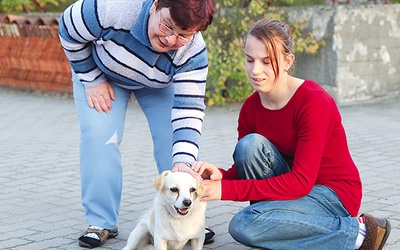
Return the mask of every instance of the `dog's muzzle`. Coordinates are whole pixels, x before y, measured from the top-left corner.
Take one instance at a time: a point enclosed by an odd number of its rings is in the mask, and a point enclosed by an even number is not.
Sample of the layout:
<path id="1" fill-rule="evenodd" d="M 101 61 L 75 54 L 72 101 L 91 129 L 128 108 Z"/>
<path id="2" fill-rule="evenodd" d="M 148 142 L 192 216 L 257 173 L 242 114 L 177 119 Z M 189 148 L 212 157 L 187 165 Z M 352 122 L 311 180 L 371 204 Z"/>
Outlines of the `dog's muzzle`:
<path id="1" fill-rule="evenodd" d="M 189 199 L 185 199 L 183 202 L 184 208 L 179 208 L 175 206 L 174 207 L 176 210 L 178 214 L 183 215 L 183 216 L 188 214 L 189 210 L 190 205 L 191 207 L 192 201 Z"/>

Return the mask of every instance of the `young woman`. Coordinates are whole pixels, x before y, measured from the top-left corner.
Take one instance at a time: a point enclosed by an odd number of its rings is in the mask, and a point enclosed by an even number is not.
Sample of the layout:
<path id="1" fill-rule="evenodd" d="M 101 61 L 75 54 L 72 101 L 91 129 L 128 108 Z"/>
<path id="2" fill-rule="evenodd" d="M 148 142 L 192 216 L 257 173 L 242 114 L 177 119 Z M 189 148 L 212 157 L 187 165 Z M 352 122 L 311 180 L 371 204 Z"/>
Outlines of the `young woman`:
<path id="1" fill-rule="evenodd" d="M 82 195 L 82 201 L 89 228 L 79 237 L 79 245 L 83 247 L 97 247 L 118 234 L 117 224 L 122 190 L 122 170 L 120 146 L 123 134 L 125 115 L 129 100 L 133 93 L 147 118 L 154 145 L 154 156 L 159 172 L 176 167 L 184 169 L 197 159 L 205 106 L 204 101 L 208 64 L 206 47 L 200 31 L 206 30 L 212 21 L 215 10 L 214 0 L 79 0 L 66 9 L 60 19 L 59 31 L 61 43 L 71 64 L 74 96 L 81 132 L 80 156 Z M 206 241 L 212 240 L 214 233 L 210 230 L 206 236 Z"/>
<path id="2" fill-rule="evenodd" d="M 248 33 L 245 46 L 246 57 L 245 70 L 255 91 L 244 103 L 241 109 L 238 121 L 238 141 L 233 156 L 234 164 L 229 170 L 219 169 L 210 163 L 198 162 L 192 168 L 203 176 L 207 188 L 204 201 L 219 200 L 250 201 L 250 205 L 236 214 L 229 225 L 229 231 L 233 238 L 244 245 L 256 248 L 281 249 L 382 249 L 390 233 L 390 224 L 388 220 L 367 214 L 357 217 L 361 202 L 362 186 L 358 170 L 350 155 L 345 132 L 339 111 L 332 97 L 314 81 L 295 78 L 289 74 L 295 59 L 292 50 L 291 31 L 287 25 L 277 20 L 265 19 L 257 22 Z"/>

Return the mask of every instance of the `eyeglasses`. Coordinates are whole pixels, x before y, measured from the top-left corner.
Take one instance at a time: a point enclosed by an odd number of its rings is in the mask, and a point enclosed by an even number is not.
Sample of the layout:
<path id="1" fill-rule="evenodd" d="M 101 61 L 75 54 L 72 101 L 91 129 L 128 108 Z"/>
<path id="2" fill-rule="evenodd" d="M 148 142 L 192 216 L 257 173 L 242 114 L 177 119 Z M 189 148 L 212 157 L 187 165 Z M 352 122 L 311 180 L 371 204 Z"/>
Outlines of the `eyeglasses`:
<path id="1" fill-rule="evenodd" d="M 166 36 L 171 36 L 173 35 L 177 37 L 177 43 L 181 45 L 184 45 L 193 40 L 194 34 L 189 37 L 185 37 L 181 35 L 176 34 L 171 28 L 162 23 L 161 22 L 161 11 L 158 11 L 159 15 L 159 29 L 162 34 Z"/>

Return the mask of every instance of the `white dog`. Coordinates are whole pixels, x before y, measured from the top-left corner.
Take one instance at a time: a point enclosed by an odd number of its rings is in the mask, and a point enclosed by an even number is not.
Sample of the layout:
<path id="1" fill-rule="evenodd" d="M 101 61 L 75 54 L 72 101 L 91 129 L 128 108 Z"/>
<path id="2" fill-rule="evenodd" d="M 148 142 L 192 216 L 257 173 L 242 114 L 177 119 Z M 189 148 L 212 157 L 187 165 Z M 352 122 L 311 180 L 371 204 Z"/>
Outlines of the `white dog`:
<path id="1" fill-rule="evenodd" d="M 198 181 L 188 173 L 182 172 L 177 172 L 165 171 L 153 180 L 154 187 L 158 192 L 154 200 L 154 205 L 152 209 L 145 214 L 131 233 L 128 239 L 127 244 L 123 250 L 142 250 L 146 249 L 167 250 L 173 249 L 178 250 L 183 248 L 190 239 L 191 243 L 191 250 L 202 250 L 205 236 L 204 232 L 205 222 L 206 202 L 199 202 L 205 191 L 205 186 L 199 186 Z"/>

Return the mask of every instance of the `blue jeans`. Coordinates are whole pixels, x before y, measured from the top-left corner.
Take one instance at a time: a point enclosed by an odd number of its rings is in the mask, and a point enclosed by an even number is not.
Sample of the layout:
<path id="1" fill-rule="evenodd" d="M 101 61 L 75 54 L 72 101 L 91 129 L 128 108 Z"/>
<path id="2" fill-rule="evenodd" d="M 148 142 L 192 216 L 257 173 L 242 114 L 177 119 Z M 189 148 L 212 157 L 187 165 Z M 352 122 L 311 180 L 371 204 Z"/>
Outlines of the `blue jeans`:
<path id="1" fill-rule="evenodd" d="M 315 185 L 311 192 L 307 196 L 294 200 L 276 200 L 255 202 L 238 212 L 231 221 L 229 227 L 229 232 L 235 240 L 249 247 L 273 249 L 342 249 L 354 249 L 359 227 L 357 219 L 351 216 L 343 206 L 335 192 L 328 187 L 321 185 Z M 233 157 L 239 179 L 263 179 L 289 172 L 290 168 L 274 145 L 261 135 L 255 134 L 249 134 L 237 143 Z"/>
<path id="2" fill-rule="evenodd" d="M 134 94 L 147 119 L 153 140 L 153 149 L 155 161 L 159 172 L 172 169 L 172 134 L 171 115 L 174 93 L 173 86 L 162 89 L 153 89 L 145 88 L 137 90 L 129 90 L 113 85 L 112 86 L 115 92 L 116 100 L 112 102 L 112 109 L 109 114 L 104 113 L 100 114 L 94 109 L 89 107 L 86 97 L 86 89 L 73 72 L 73 86 L 75 103 L 80 127 L 80 166 L 82 197 L 82 203 L 85 210 L 85 217 L 89 224 L 109 229 L 116 226 L 118 217 L 122 192 L 122 168 L 120 146 L 123 135 L 126 112 L 131 95 Z"/>

